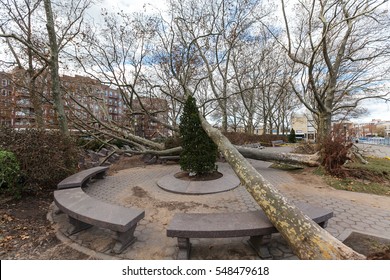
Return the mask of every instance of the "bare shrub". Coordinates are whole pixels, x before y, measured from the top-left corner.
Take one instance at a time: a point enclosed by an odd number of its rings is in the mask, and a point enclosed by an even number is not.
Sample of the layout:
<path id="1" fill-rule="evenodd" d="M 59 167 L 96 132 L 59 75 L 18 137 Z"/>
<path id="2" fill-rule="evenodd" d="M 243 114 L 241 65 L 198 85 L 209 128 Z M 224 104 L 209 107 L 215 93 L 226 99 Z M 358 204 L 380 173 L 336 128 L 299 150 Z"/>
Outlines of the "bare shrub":
<path id="1" fill-rule="evenodd" d="M 264 146 L 272 146 L 271 141 L 279 140 L 283 140 L 284 142 L 288 142 L 288 138 L 287 136 L 279 135 L 272 135 L 268 134 L 264 135 L 254 135 L 244 133 L 234 132 L 226 132 L 228 133 L 224 133 L 224 134 L 229 140 L 232 144 L 237 145 L 242 145 L 254 143 L 260 143 Z"/>
<path id="2" fill-rule="evenodd" d="M 353 144 L 349 142 L 346 142 L 345 135 L 343 134 L 337 134 L 333 132 L 328 136 L 320 143 L 322 158 L 322 164 L 327 172 L 331 175 L 339 177 L 346 177 L 346 171 L 343 167 L 346 161 L 350 159 L 348 155 L 349 151 Z"/>
<path id="3" fill-rule="evenodd" d="M 2 128 L 0 131 L 0 147 L 13 152 L 18 160 L 23 179 L 24 189 L 35 192 L 45 189 L 54 189 L 58 182 L 76 171 L 79 158 L 79 151 L 72 138 L 64 138 L 59 132 L 53 131 L 47 131 L 31 129 L 20 131 Z"/>
<path id="4" fill-rule="evenodd" d="M 318 150 L 318 145 L 313 143 L 306 142 L 302 142 L 295 146 L 293 153 L 303 154 L 315 154 Z"/>

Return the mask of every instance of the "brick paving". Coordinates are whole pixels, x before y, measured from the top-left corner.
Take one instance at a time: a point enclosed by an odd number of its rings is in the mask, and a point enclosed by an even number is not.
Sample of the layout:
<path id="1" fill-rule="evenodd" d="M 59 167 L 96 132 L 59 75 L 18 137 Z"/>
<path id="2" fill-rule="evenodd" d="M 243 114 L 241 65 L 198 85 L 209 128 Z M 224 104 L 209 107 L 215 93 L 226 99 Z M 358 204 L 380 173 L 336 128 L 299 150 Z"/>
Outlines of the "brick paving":
<path id="1" fill-rule="evenodd" d="M 71 243 L 72 247 L 99 259 L 175 259 L 177 252 L 176 239 L 166 237 L 166 227 L 175 212 L 196 212 L 200 213 L 221 212 L 236 212 L 256 210 L 260 208 L 244 187 L 240 186 L 228 192 L 204 195 L 185 195 L 168 192 L 158 187 L 156 183 L 159 178 L 179 170 L 178 165 L 151 165 L 119 171 L 113 176 L 109 176 L 102 180 L 97 180 L 84 190 L 90 195 L 98 199 L 127 207 L 137 207 L 145 210 L 145 217 L 138 225 L 135 234 L 138 240 L 121 254 L 117 255 L 110 253 L 110 249 L 114 241 L 109 231 L 95 227 L 69 237 L 64 233 L 69 225 L 64 214 L 51 214 L 58 229 L 58 236 L 65 242 Z M 286 196 L 294 202 L 300 201 L 314 204 L 334 210 L 334 217 L 330 220 L 326 229 L 334 236 L 342 240 L 346 238 L 351 231 L 370 233 L 390 238 L 390 197 L 378 197 L 373 195 L 348 193 L 335 190 L 324 194 L 321 190 L 308 192 L 303 188 L 297 189 L 288 187 L 294 184 L 299 185 L 296 179 L 284 171 L 268 168 L 270 164 L 265 162 L 251 160 L 252 165 L 269 181 Z M 191 259 L 260 259 L 247 243 L 248 237 L 240 238 L 206 239 L 192 239 L 193 248 L 191 254 Z M 273 259 L 297 259 L 280 234 L 274 234 L 267 248 Z M 233 172 L 225 162 L 222 167 L 229 172 Z M 361 203 L 362 197 L 370 203 Z"/>

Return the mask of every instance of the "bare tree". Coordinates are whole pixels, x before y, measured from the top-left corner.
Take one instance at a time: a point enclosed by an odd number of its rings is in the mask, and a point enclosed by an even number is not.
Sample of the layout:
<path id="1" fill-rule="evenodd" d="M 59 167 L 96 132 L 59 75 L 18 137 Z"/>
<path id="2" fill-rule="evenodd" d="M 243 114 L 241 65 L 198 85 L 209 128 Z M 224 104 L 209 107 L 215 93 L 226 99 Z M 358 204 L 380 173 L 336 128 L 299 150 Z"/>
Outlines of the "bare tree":
<path id="1" fill-rule="evenodd" d="M 48 0 L 26 1 L 10 0 L 6 2 L 9 12 L 13 15 L 10 20 L 5 22 L 4 25 L 9 23 L 11 28 L 3 28 L 0 37 L 8 39 L 11 46 L 16 42 L 22 45 L 27 51 L 30 61 L 32 56 L 49 67 L 51 76 L 51 92 L 54 106 L 56 110 L 59 124 L 61 132 L 65 135 L 69 133 L 67 123 L 59 80 L 59 56 L 61 51 L 79 34 L 83 19 L 84 12 L 91 4 L 91 0 L 75 0 L 65 3 Z M 34 37 L 38 34 L 31 32 L 32 22 L 36 23 L 40 22 L 46 24 L 47 34 L 47 38 L 42 40 L 41 37 Z M 14 56 L 18 64 L 23 58 L 19 57 L 18 59 Z M 19 29 L 12 28 L 15 24 Z M 31 79 L 34 81 L 36 73 Z M 27 10 L 20 8 L 24 6 Z M 35 59 L 32 64 L 37 63 Z M 45 48 L 47 44 L 50 48 Z M 39 32 L 42 33 L 42 28 Z M 29 69 L 31 70 L 31 64 Z"/>
<path id="2" fill-rule="evenodd" d="M 20 89 L 25 88 L 30 94 L 34 111 L 35 121 L 36 128 L 43 128 L 44 124 L 43 120 L 42 99 L 39 94 L 40 91 L 37 79 L 45 71 L 47 64 L 35 54 L 31 48 L 27 48 L 23 45 L 6 37 L 6 42 L 14 60 L 12 64 L 14 75 L 14 83 Z M 17 1 L 1 0 L 2 11 L 6 17 L 2 19 L 0 30 L 5 35 L 5 28 L 17 31 L 26 41 L 29 45 L 40 44 L 43 48 L 42 38 L 38 34 L 37 29 L 43 24 L 38 20 L 39 8 L 42 1 Z"/>
<path id="3" fill-rule="evenodd" d="M 170 1 L 170 11 L 174 19 L 175 29 L 181 38 L 185 40 L 188 46 L 196 52 L 202 63 L 198 65 L 198 69 L 202 69 L 204 76 L 208 81 L 211 93 L 218 103 L 222 119 L 221 123 L 223 131 L 227 131 L 228 125 L 228 97 L 237 93 L 230 82 L 234 79 L 234 73 L 232 63 L 233 51 L 239 46 L 240 42 L 249 40 L 251 35 L 251 30 L 255 24 L 254 16 L 260 14 L 260 1 L 247 1 L 223 0 L 203 1 L 189 1 Z"/>
<path id="4" fill-rule="evenodd" d="M 273 224 L 287 241 L 293 250 L 300 259 L 362 259 L 365 257 L 354 251 L 332 236 L 325 230 L 321 228 L 284 197 L 284 196 L 259 174 L 217 129 L 213 128 L 205 119 L 201 117 L 203 127 L 208 134 L 218 146 L 219 149 L 232 167 L 241 181 L 263 210 Z"/>
<path id="5" fill-rule="evenodd" d="M 138 14 L 128 14 L 123 12 L 111 13 L 103 11 L 104 25 L 90 26 L 88 30 L 85 30 L 83 40 L 74 45 L 74 58 L 78 64 L 88 75 L 101 83 L 114 88 L 119 92 L 121 101 L 125 106 L 126 120 L 121 123 L 111 119 L 100 120 L 97 116 L 93 116 L 93 122 L 97 122 L 100 126 L 96 126 L 91 123 L 82 123 L 80 119 L 76 124 L 84 131 L 87 126 L 95 135 L 99 133 L 111 137 L 124 138 L 126 142 L 131 143 L 139 149 L 143 150 L 147 147 L 159 150 L 165 148 L 161 143 L 157 143 L 136 134 L 131 124 L 134 115 L 139 114 L 161 124 L 171 130 L 176 129 L 166 121 L 156 116 L 168 109 L 164 107 L 158 108 L 153 107 L 149 101 L 155 98 L 164 99 L 169 101 L 169 97 L 161 95 L 159 89 L 164 88 L 153 82 L 155 78 L 153 69 L 158 61 L 152 52 L 158 23 L 153 16 Z M 171 102 L 172 109 L 177 109 L 176 103 Z M 174 85 L 168 82 L 169 87 L 174 90 Z M 87 110 L 87 114 L 94 115 L 91 111 Z"/>
<path id="6" fill-rule="evenodd" d="M 385 84 L 389 82 L 390 26 L 389 15 L 385 8 L 386 0 L 378 1 L 373 0 L 343 1 L 335 1 L 309 0 L 301 1 L 294 6 L 294 19 L 292 19 L 284 0 L 281 1 L 287 41 L 281 43 L 287 51 L 289 57 L 294 64 L 294 75 L 290 82 L 294 91 L 302 103 L 315 117 L 318 123 L 319 135 L 326 135 L 331 128 L 332 116 L 344 109 L 355 108 L 362 100 L 370 98 L 379 98 L 388 99 L 389 91 Z"/>

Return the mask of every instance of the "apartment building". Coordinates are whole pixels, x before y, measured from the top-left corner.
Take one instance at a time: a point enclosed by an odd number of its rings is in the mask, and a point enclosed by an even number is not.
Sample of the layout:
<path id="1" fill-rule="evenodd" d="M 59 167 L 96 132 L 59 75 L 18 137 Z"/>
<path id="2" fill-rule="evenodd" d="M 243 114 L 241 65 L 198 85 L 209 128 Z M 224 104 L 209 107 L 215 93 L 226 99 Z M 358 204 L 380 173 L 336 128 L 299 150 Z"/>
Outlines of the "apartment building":
<path id="1" fill-rule="evenodd" d="M 169 131 L 162 123 L 168 123 L 168 112 L 169 108 L 166 100 L 158 98 L 153 98 L 143 97 L 138 99 L 134 100 L 133 109 L 129 116 L 132 121 L 132 124 L 134 128 L 135 135 L 149 139 L 165 137 L 169 135 Z"/>
<path id="2" fill-rule="evenodd" d="M 307 115 L 303 114 L 297 114 L 299 113 L 292 115 L 291 122 L 291 126 L 294 130 L 297 138 L 304 139 L 302 140 L 309 141 L 315 141 L 316 139 L 316 130 L 314 126 L 314 122 L 313 120 L 308 118 Z"/>
<path id="3" fill-rule="evenodd" d="M 68 117 L 70 127 L 77 122 L 91 123 L 97 120 L 104 122 L 112 121 L 120 125 L 126 125 L 134 130 L 137 135 L 148 138 L 164 137 L 168 135 L 168 130 L 157 121 L 168 122 L 168 106 L 166 100 L 155 98 L 143 98 L 134 100 L 133 109 L 129 110 L 125 104 L 119 91 L 92 78 L 77 75 L 73 77 L 65 75 L 61 77 L 61 84 L 64 95 L 64 100 L 65 110 Z M 31 128 L 36 126 L 37 115 L 34 109 L 33 102 L 33 98 L 38 98 L 39 106 L 34 106 L 40 108 L 45 128 L 57 128 L 57 116 L 51 101 L 50 86 L 50 80 L 43 75 L 35 85 L 40 93 L 33 96 L 29 90 L 24 74 L 20 71 L 15 71 L 11 73 L 0 72 L 1 89 L 0 100 L 0 125 L 15 128 Z"/>
<path id="4" fill-rule="evenodd" d="M 12 82 L 8 74 L 4 72 L 0 72 L 0 82 L 1 80 L 0 89 L 0 125 L 3 126 L 12 126 L 12 118 L 9 117 L 14 115 L 14 109 L 13 111 L 14 106 L 13 87 Z"/>
<path id="5" fill-rule="evenodd" d="M 64 91 L 65 106 L 71 120 L 76 117 L 79 120 L 90 121 L 96 118 L 101 121 L 109 121 L 121 122 L 123 117 L 125 106 L 120 95 L 119 91 L 101 83 L 97 80 L 82 76 L 75 75 L 75 77 L 69 76 L 62 76 L 61 80 Z"/>

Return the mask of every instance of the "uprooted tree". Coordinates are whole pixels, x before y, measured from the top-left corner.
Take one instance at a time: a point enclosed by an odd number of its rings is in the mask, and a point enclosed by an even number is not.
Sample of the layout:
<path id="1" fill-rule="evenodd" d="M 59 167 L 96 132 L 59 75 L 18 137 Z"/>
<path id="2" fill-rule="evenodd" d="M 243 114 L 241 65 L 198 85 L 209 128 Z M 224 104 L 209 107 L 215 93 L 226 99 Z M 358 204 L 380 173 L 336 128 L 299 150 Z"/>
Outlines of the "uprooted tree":
<path id="1" fill-rule="evenodd" d="M 318 165 L 318 155 L 302 156 L 290 154 L 271 154 L 253 149 L 236 148 L 217 130 L 202 117 L 217 109 L 222 113 L 222 127 L 227 129 L 227 102 L 230 97 L 229 92 L 243 96 L 259 88 L 259 84 L 252 85 L 248 79 L 253 73 L 232 72 L 232 67 L 236 65 L 238 70 L 243 68 L 237 55 L 244 55 L 249 62 L 257 57 L 249 52 L 242 52 L 243 48 L 236 48 L 249 43 L 245 39 L 263 37 L 258 34 L 250 34 L 255 28 L 250 28 L 258 19 L 261 1 L 214 0 L 210 1 L 170 1 L 172 20 L 168 23 L 164 17 L 161 24 L 153 18 L 146 17 L 134 20 L 131 16 L 122 13 L 108 16 L 104 22 L 108 25 L 101 29 L 101 34 L 85 31 L 81 39 L 75 46 L 74 60 L 84 63 L 82 67 L 89 75 L 107 84 L 116 86 L 121 95 L 121 99 L 127 106 L 128 114 L 139 113 L 151 117 L 159 111 L 142 110 L 135 112 L 134 100 L 141 101 L 142 96 L 158 97 L 159 92 L 174 103 L 183 103 L 182 96 L 204 93 L 206 98 L 201 106 L 203 114 L 199 114 L 203 128 L 235 171 L 239 178 L 300 259 L 359 259 L 364 258 L 337 240 L 317 225 L 284 197 L 245 160 L 243 156 L 270 161 L 304 163 L 308 165 Z M 133 152 L 163 154 L 178 152 L 181 148 L 164 150 L 164 145 L 135 135 L 129 126 L 123 125 L 109 118 L 104 121 L 93 114 L 93 110 L 75 98 L 74 102 L 92 118 L 77 118 L 77 112 L 73 112 L 74 117 L 72 125 L 82 131 L 87 131 L 92 137 L 100 140 L 106 138 L 122 140 L 131 145 Z M 169 75 L 163 79 L 157 75 L 153 77 L 153 67 L 159 73 Z M 150 57 L 161 58 L 151 64 Z M 149 47 L 155 45 L 156 49 L 154 55 Z M 155 33 L 162 40 L 156 43 Z M 211 89 L 213 97 L 206 95 Z M 74 41 L 72 35 L 69 41 Z M 266 89 L 272 85 L 265 85 Z"/>
<path id="2" fill-rule="evenodd" d="M 278 230 L 289 244 L 292 249 L 300 259 L 364 259 L 364 256 L 356 252 L 335 238 L 329 233 L 314 222 L 285 197 L 273 186 L 260 175 L 256 170 L 237 150 L 221 132 L 211 126 L 201 115 L 202 125 L 204 129 L 210 137 L 217 145 L 220 151 L 231 166 L 246 188 L 263 210 L 272 223 Z"/>
<path id="3" fill-rule="evenodd" d="M 218 147 L 219 150 L 233 168 L 243 184 L 261 207 L 270 220 L 287 241 L 299 258 L 304 259 L 360 259 L 365 258 L 343 244 L 315 223 L 289 201 L 273 186 L 262 177 L 246 160 L 242 154 L 249 157 L 271 161 L 284 161 L 291 160 L 301 164 L 304 158 L 308 160 L 309 165 L 319 165 L 318 155 L 302 156 L 291 154 L 271 154 L 253 149 L 239 148 L 239 151 L 217 130 L 212 127 L 200 114 L 203 128 Z M 177 82 L 177 87 L 172 87 L 172 91 L 167 87 L 160 86 L 161 90 L 168 95 L 180 101 L 180 97 L 174 94 L 176 90 L 187 96 L 200 89 L 200 82 L 190 78 L 198 73 L 198 68 L 189 66 L 199 63 L 193 49 L 200 49 L 200 39 L 195 38 L 188 44 L 183 44 L 178 47 L 173 40 L 177 38 L 185 38 L 185 36 L 172 36 L 176 38 L 170 38 L 166 45 L 169 53 L 178 53 L 179 57 L 170 57 L 171 60 L 165 63 L 169 66 L 167 72 L 171 71 L 175 81 Z M 170 154 L 180 152 L 181 148 L 177 148 L 166 151 L 160 146 L 147 145 L 152 150 L 141 149 L 140 153 Z M 205 76 L 213 79 L 212 68 L 222 72 L 228 68 L 210 67 L 207 75 L 200 75 L 199 81 Z M 140 146 L 146 143 L 135 137 L 127 137 L 127 140 L 134 141 Z M 179 23 L 173 20 L 173 24 L 185 24 L 186 17 L 181 17 Z M 137 84 L 135 82 L 131 89 L 131 94 L 136 95 Z M 115 130 L 111 130 L 109 134 L 114 134 Z M 196 42 L 198 48 L 192 47 Z M 175 30 L 173 26 L 169 31 Z M 179 8 L 183 4 L 178 3 Z M 164 60 L 160 63 L 165 65 Z M 109 131 L 107 126 L 105 132 Z M 125 85 L 130 83 L 121 83 Z M 206 56 L 201 59 L 205 60 Z"/>

